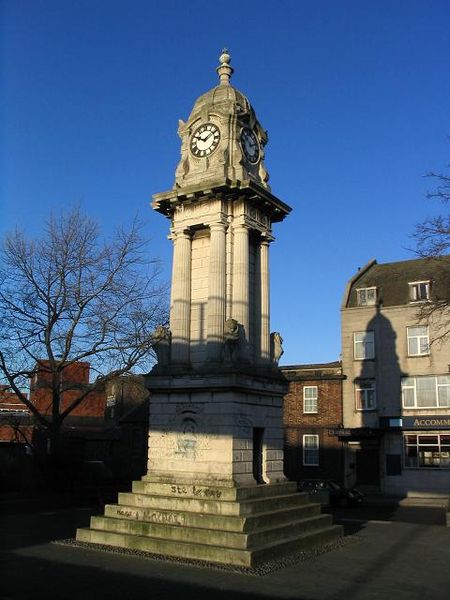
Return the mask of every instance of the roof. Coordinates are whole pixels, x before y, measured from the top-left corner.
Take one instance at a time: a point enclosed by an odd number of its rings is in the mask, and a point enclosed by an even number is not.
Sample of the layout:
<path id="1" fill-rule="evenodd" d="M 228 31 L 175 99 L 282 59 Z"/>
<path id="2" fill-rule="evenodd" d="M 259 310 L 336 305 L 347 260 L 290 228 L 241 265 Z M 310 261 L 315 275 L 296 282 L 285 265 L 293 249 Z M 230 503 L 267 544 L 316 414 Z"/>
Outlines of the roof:
<path id="1" fill-rule="evenodd" d="M 343 379 L 342 370 L 342 365 L 341 361 L 333 361 L 335 362 L 311 364 L 279 366 L 279 368 L 286 379 L 291 380 L 296 380 L 300 379 L 304 380 L 321 379 Z"/>
<path id="2" fill-rule="evenodd" d="M 417 259 L 413 260 L 379 264 L 374 260 L 369 263 L 351 278 L 347 287 L 344 298 L 343 308 L 357 307 L 357 290 L 362 288 L 377 287 L 377 302 L 385 306 L 397 306 L 409 304 L 410 300 L 409 289 L 409 283 L 427 281 L 431 282 L 431 298 L 450 298 L 450 254 L 441 257 Z"/>
<path id="3" fill-rule="evenodd" d="M 213 109 L 219 107 L 219 111 L 230 112 L 231 114 L 240 113 L 252 113 L 254 117 L 254 112 L 246 96 L 236 89 L 229 83 L 234 70 L 230 65 L 231 57 L 226 48 L 224 48 L 219 58 L 220 63 L 216 70 L 219 77 L 219 84 L 199 97 L 196 102 L 189 118 L 189 122 L 198 114 L 204 112 L 205 106 Z"/>
<path id="4" fill-rule="evenodd" d="M 229 107 L 232 112 L 236 111 L 239 113 L 253 111 L 251 104 L 245 95 L 231 85 L 227 85 L 219 84 L 202 95 L 197 99 L 192 110 L 189 120 L 198 113 L 204 110 L 205 105 L 213 108 L 217 107 L 223 110 L 224 105 Z"/>
<path id="5" fill-rule="evenodd" d="M 298 369 L 307 370 L 313 370 L 331 368 L 340 368 L 342 365 L 341 361 L 332 361 L 334 362 L 324 363 L 301 364 L 295 365 L 287 365 L 279 366 L 280 370 L 300 370 Z"/>

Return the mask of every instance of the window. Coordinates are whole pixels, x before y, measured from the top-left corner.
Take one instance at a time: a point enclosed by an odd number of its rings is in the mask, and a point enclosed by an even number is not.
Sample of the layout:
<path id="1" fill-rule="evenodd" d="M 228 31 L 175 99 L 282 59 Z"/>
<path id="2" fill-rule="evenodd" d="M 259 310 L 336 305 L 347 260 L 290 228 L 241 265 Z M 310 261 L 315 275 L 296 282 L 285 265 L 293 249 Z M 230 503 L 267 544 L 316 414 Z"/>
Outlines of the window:
<path id="1" fill-rule="evenodd" d="M 376 304 L 376 287 L 365 288 L 357 289 L 357 302 L 358 306 L 367 306 Z"/>
<path id="2" fill-rule="evenodd" d="M 450 375 L 432 376 L 408 377 L 402 379 L 402 402 L 404 408 L 433 408 L 450 407 Z"/>
<path id="3" fill-rule="evenodd" d="M 409 356 L 414 356 L 429 355 L 429 335 L 427 326 L 414 326 L 412 327 L 407 327 L 408 355 Z"/>
<path id="4" fill-rule="evenodd" d="M 303 413 L 318 413 L 318 386 L 305 386 L 303 389 Z"/>
<path id="5" fill-rule="evenodd" d="M 364 411 L 375 410 L 376 406 L 375 381 L 373 380 L 360 380 L 355 383 L 356 406 L 356 410 L 360 411 Z"/>
<path id="6" fill-rule="evenodd" d="M 450 469 L 450 434 L 434 434 L 408 434 L 404 435 L 404 464 L 405 468 L 443 468 Z"/>
<path id="7" fill-rule="evenodd" d="M 409 283 L 410 297 L 410 302 L 416 302 L 429 300 L 430 296 L 430 281 L 421 281 Z"/>
<path id="8" fill-rule="evenodd" d="M 355 360 L 373 359 L 375 356 L 374 333 L 373 331 L 367 331 L 363 332 L 354 332 L 354 356 Z"/>
<path id="9" fill-rule="evenodd" d="M 307 434 L 309 435 L 303 435 L 303 466 L 319 466 L 319 436 L 317 435 Z"/>

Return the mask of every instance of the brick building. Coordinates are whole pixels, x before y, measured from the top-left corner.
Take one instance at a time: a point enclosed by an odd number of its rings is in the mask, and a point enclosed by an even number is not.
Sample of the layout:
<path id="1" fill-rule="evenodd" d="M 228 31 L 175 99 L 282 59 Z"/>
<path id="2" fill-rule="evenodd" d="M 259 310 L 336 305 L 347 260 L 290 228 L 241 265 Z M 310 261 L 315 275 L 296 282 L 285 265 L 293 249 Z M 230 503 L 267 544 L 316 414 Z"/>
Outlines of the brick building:
<path id="1" fill-rule="evenodd" d="M 288 366 L 280 367 L 283 374 L 289 382 L 289 391 L 284 398 L 283 415 L 285 434 L 285 475 L 292 480 L 319 478 L 330 478 L 343 482 L 343 460 L 342 443 L 334 433 L 342 426 L 343 419 L 342 408 L 342 382 L 344 378 L 341 363 L 337 361 L 332 363 Z"/>
<path id="2" fill-rule="evenodd" d="M 24 404 L 19 401 L 15 393 L 11 391 L 8 385 L 0 385 L 0 442 L 19 442 L 23 443 L 27 439 L 31 440 L 33 427 L 30 413 Z"/>
<path id="3" fill-rule="evenodd" d="M 62 393 L 61 398 L 60 413 L 64 411 L 76 398 L 88 388 L 90 381 L 90 364 L 86 362 L 76 362 L 64 368 L 61 374 L 59 384 Z M 96 426 L 102 426 L 106 404 L 106 394 L 104 389 L 90 392 L 82 402 L 70 413 L 65 421 L 65 426 L 73 425 Z M 35 374 L 30 383 L 30 399 L 42 415 L 50 416 L 52 409 L 52 375 L 47 367 L 49 361 L 41 360 Z"/>
<path id="4" fill-rule="evenodd" d="M 96 460 L 101 461 L 110 467 L 116 478 L 126 480 L 140 477 L 146 471 L 148 424 L 148 391 L 144 388 L 142 378 L 138 376 L 126 375 L 109 380 L 102 389 L 90 392 L 86 397 L 64 420 L 63 431 L 68 456 L 71 461 L 79 462 Z M 61 379 L 62 395 L 61 412 L 75 400 L 89 386 L 90 374 L 90 364 L 85 362 L 77 362 L 64 369 Z M 45 361 L 41 362 L 43 368 L 39 369 L 30 385 L 30 397 L 42 414 L 51 415 L 51 376 L 45 369 Z"/>
<path id="5" fill-rule="evenodd" d="M 115 479 L 125 481 L 138 478 L 146 472 L 148 424 L 148 391 L 144 388 L 142 376 L 126 375 L 110 380 L 103 389 L 89 392 L 80 404 L 64 419 L 62 427 L 62 450 L 68 471 L 75 469 L 87 461 L 100 461 L 110 468 Z M 7 386 L 0 386 L 0 469 L 3 473 L 0 484 L 3 489 L 11 489 L 24 478 L 19 474 L 28 468 L 32 457 L 38 461 L 45 455 L 47 446 L 46 432 L 27 408 Z M 90 365 L 86 362 L 79 362 L 68 366 L 63 370 L 59 383 L 62 393 L 60 414 L 90 385 Z M 47 368 L 47 362 L 43 360 L 39 364 L 30 384 L 29 397 L 41 414 L 49 418 L 52 413 L 52 376 Z M 5 478 L 6 470 L 10 474 Z"/>
<path id="6" fill-rule="evenodd" d="M 30 448 L 27 442 L 32 441 L 33 429 L 33 421 L 29 412 L 25 406 L 10 389 L 8 385 L 0 385 L 0 491 L 5 491 L 19 487 L 24 488 L 31 484 L 33 479 L 29 466 L 30 461 L 29 452 Z"/>

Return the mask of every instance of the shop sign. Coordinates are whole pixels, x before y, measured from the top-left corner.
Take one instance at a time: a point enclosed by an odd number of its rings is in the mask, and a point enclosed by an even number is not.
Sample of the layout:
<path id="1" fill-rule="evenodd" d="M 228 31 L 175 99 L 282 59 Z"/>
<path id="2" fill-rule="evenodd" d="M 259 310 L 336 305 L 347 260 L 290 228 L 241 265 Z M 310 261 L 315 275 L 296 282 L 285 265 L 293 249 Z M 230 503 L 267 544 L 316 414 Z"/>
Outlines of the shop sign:
<path id="1" fill-rule="evenodd" d="M 346 437 L 365 438 L 369 438 L 376 437 L 380 435 L 380 431 L 377 429 L 370 428 L 342 428 L 328 429 L 328 435 L 334 437 Z"/>
<path id="2" fill-rule="evenodd" d="M 352 429 L 348 428 L 344 428 L 340 427 L 342 428 L 328 429 L 328 435 L 334 437 L 348 437 L 352 436 Z"/>
<path id="3" fill-rule="evenodd" d="M 402 420 L 404 429 L 446 429 L 450 428 L 450 415 L 425 415 L 423 416 L 403 416 Z"/>

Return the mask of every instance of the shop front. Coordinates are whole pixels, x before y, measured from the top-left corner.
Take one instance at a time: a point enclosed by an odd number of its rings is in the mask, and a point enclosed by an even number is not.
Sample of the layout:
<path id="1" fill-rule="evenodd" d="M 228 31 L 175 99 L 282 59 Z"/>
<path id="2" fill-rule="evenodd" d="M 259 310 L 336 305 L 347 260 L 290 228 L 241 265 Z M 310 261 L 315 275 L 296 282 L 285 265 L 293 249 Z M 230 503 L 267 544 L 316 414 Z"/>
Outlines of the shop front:
<path id="1" fill-rule="evenodd" d="M 404 415 L 398 418 L 387 419 L 383 424 L 386 432 L 384 438 L 384 473 L 382 489 L 386 493 L 406 496 L 449 495 L 450 491 L 450 415 Z M 389 423 L 395 423 L 395 427 L 390 427 Z"/>

